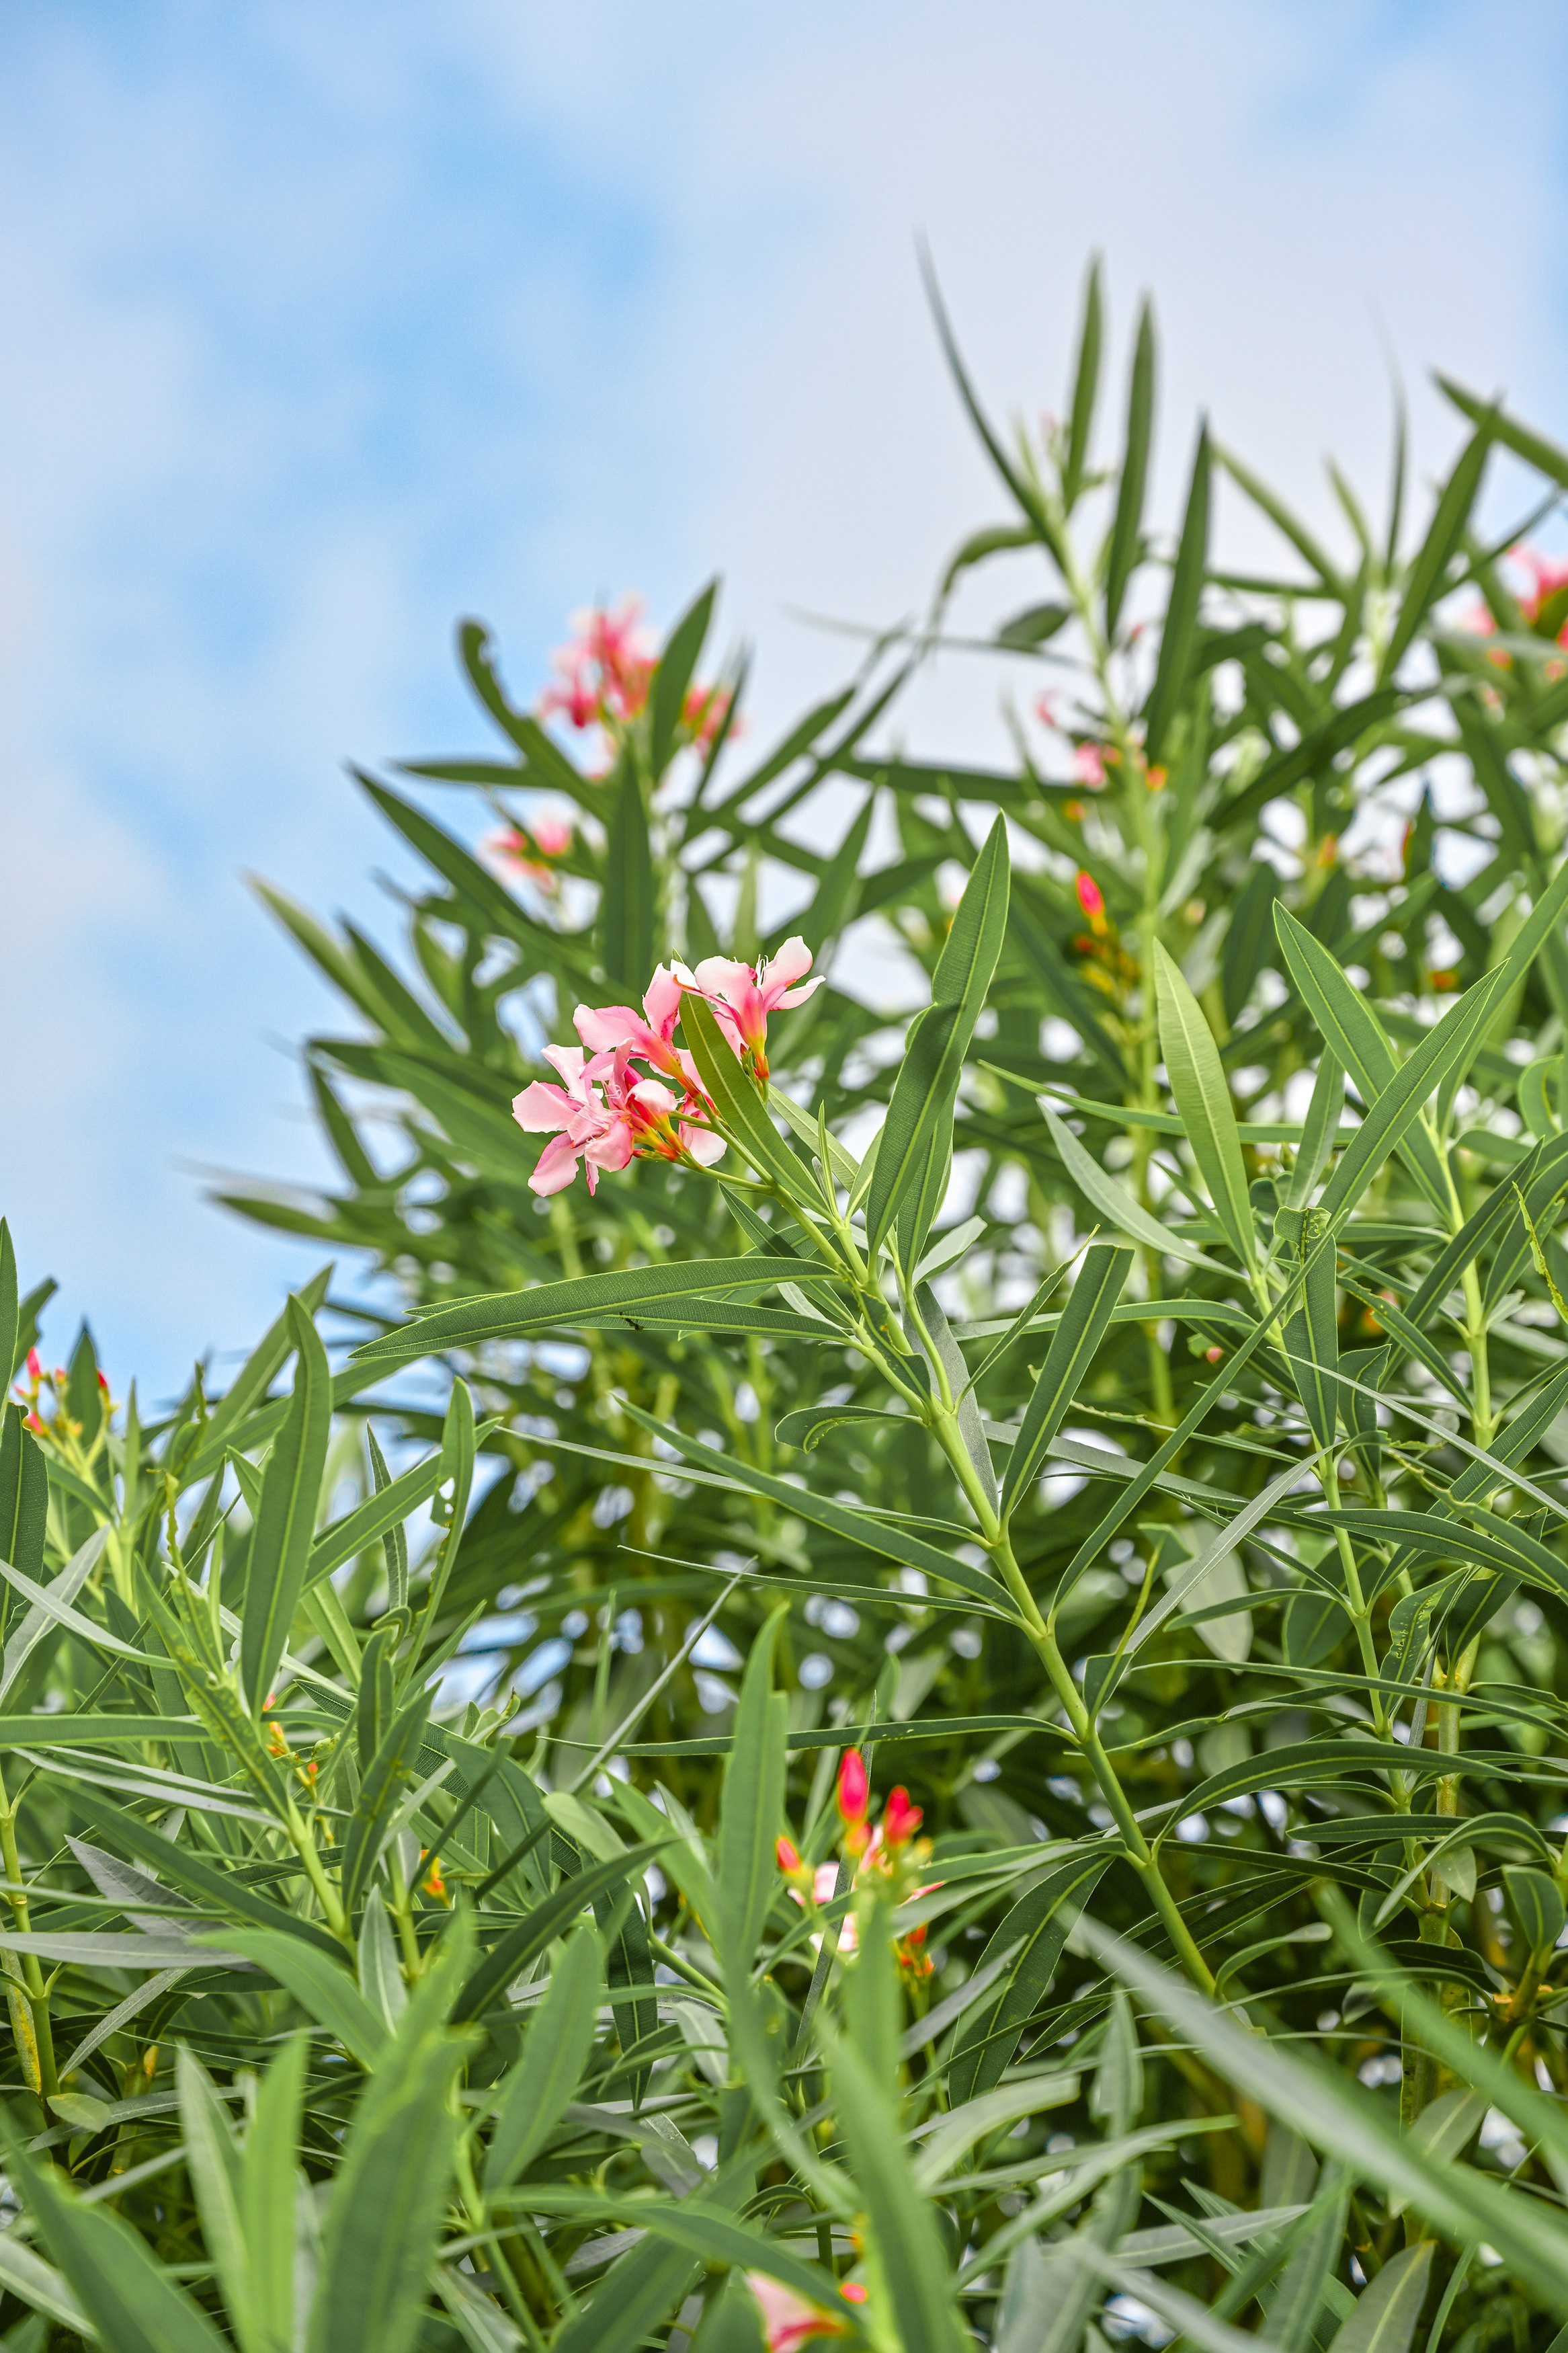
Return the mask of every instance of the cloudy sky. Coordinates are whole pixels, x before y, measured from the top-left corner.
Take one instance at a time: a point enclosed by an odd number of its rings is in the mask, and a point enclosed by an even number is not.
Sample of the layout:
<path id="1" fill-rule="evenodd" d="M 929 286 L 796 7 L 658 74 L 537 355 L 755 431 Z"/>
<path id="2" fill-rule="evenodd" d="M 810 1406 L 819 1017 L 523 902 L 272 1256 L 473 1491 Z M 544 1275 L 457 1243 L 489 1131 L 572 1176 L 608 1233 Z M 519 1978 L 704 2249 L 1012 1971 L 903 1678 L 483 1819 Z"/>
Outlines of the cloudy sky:
<path id="1" fill-rule="evenodd" d="M 1163 333 L 1163 502 L 1173 501 L 1196 410 L 1325 522 L 1319 459 L 1332 448 L 1376 496 L 1385 462 L 1392 366 L 1409 382 L 1422 465 L 1437 468 L 1455 437 L 1422 372 L 1436 362 L 1568 436 L 1563 265 L 1568 24 L 1549 0 L 1190 0 L 798 2 L 787 11 L 526 0 L 16 1 L 0 15 L 0 898 L 8 986 L 0 1044 L 3 1194 L 26 1273 L 60 1277 L 52 1345 L 89 1311 L 116 1375 L 165 1392 L 196 1350 L 241 1345 L 308 1261 L 205 1205 L 201 1166 L 309 1176 L 318 1166 L 289 1050 L 328 1003 L 245 892 L 244 870 L 381 922 L 374 869 L 387 854 L 340 764 L 480 744 L 451 670 L 451 622 L 468 611 L 496 626 L 517 691 L 531 693 L 571 606 L 635 586 L 666 618 L 711 570 L 726 575 L 725 626 L 757 642 L 760 731 L 839 669 L 843 649 L 795 617 L 802 607 L 881 620 L 911 608 L 952 541 L 996 505 L 939 364 L 912 256 L 930 237 L 965 348 L 998 410 L 1058 403 L 1085 255 L 1103 250 L 1118 329 L 1151 286 Z M 925 719 L 947 749 L 988 717 L 939 687 Z"/>

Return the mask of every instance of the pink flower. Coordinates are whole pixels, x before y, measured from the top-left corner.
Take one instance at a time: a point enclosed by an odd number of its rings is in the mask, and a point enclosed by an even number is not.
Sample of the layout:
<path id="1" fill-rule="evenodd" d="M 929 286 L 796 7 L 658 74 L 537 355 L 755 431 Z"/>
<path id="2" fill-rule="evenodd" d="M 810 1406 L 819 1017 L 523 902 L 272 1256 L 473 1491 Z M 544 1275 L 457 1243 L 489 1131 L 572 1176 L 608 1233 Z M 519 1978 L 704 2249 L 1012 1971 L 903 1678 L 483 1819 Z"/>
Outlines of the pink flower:
<path id="1" fill-rule="evenodd" d="M 652 643 L 640 625 L 641 599 L 628 597 L 613 612 L 601 607 L 582 610 L 572 617 L 574 635 L 551 659 L 559 682 L 547 687 L 539 703 L 542 714 L 563 713 L 576 729 L 634 719 L 645 706 L 655 665 Z"/>
<path id="2" fill-rule="evenodd" d="M 758 2306 L 769 2353 L 792 2353 L 816 2337 L 848 2335 L 849 2321 L 810 2302 L 763 2273 L 745 2273 L 746 2284 Z"/>
<path id="3" fill-rule="evenodd" d="M 672 1043 L 679 1018 L 683 990 L 673 968 L 660 965 L 645 996 L 642 1015 L 626 1005 L 595 1008 L 579 1004 L 573 1018 L 584 1049 L 596 1055 L 624 1050 L 645 1060 L 689 1089 L 697 1087 L 695 1066 Z"/>
<path id="4" fill-rule="evenodd" d="M 701 995 L 710 1004 L 728 1040 L 763 1084 L 767 1081 L 766 1037 L 769 1014 L 801 1004 L 822 984 L 823 975 L 799 987 L 814 958 L 803 939 L 796 935 L 786 941 L 776 958 L 761 960 L 756 966 L 721 957 L 705 958 L 691 975 L 680 965 L 673 968 L 681 986 Z"/>
<path id="5" fill-rule="evenodd" d="M 841 1819 L 847 1826 L 864 1825 L 870 1802 L 868 1778 L 863 1757 L 858 1749 L 852 1748 L 843 1756 L 837 1777 L 837 1801 Z"/>
<path id="6" fill-rule="evenodd" d="M 575 834 L 571 820 L 557 815 L 539 815 L 531 828 L 521 825 L 492 836 L 482 846 L 492 857 L 518 869 L 545 892 L 553 893 L 560 886 L 553 866 L 571 850 Z"/>
<path id="7" fill-rule="evenodd" d="M 1106 782 L 1104 764 L 1100 745 L 1091 741 L 1085 741 L 1075 747 L 1073 762 L 1075 776 L 1092 789 L 1101 789 Z"/>
<path id="8" fill-rule="evenodd" d="M 555 1132 L 555 1138 L 542 1152 L 529 1182 L 538 1195 L 552 1194 L 573 1182 L 580 1158 L 586 1163 L 589 1192 L 596 1190 L 597 1171 L 623 1169 L 634 1155 L 655 1156 L 709 1166 L 725 1149 L 722 1138 L 700 1122 L 707 1105 L 685 1088 L 679 1095 L 657 1080 L 636 1078 L 624 1050 L 585 1060 L 581 1049 L 550 1046 L 544 1053 L 566 1083 L 533 1082 L 513 1100 L 513 1116 L 526 1132 Z"/>
<path id="9" fill-rule="evenodd" d="M 552 1142 L 545 1146 L 530 1179 L 531 1188 L 542 1197 L 562 1189 L 574 1179 L 579 1159 L 586 1158 L 589 1193 L 595 1191 L 599 1169 L 625 1167 L 635 1149 L 631 1127 L 619 1111 L 607 1105 L 580 1048 L 549 1046 L 543 1056 L 560 1072 L 563 1085 L 535 1081 L 513 1098 L 513 1117 L 525 1132 L 556 1132 Z"/>

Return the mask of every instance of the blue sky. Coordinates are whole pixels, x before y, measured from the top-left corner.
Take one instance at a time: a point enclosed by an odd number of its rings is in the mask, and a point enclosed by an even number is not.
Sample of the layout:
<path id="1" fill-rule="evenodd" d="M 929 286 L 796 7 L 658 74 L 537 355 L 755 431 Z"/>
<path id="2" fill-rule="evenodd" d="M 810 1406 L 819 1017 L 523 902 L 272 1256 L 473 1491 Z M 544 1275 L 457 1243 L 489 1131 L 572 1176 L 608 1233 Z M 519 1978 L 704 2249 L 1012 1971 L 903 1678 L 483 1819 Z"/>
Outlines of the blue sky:
<path id="1" fill-rule="evenodd" d="M 1441 464 L 1453 434 L 1421 371 L 1440 362 L 1564 436 L 1564 24 L 1552 6 L 1132 0 L 806 5 L 784 12 L 484 0 L 51 4 L 0 16 L 0 903 L 10 989 L 0 1039 L 5 1197 L 26 1270 L 61 1278 L 52 1345 L 88 1310 L 116 1375 L 166 1391 L 196 1350 L 242 1345 L 305 1261 L 204 1204 L 196 1165 L 308 1177 L 319 1166 L 288 1050 L 328 1003 L 244 892 L 243 870 L 381 922 L 372 870 L 389 856 L 340 765 L 478 743 L 448 652 L 459 612 L 492 621 L 518 691 L 531 691 L 568 609 L 596 592 L 639 586 L 665 617 L 713 569 L 727 575 L 726 623 L 757 640 L 759 729 L 837 671 L 839 650 L 791 617 L 798 607 L 888 618 L 918 601 L 947 547 L 994 503 L 938 364 L 912 263 L 915 233 L 931 236 L 964 343 L 1000 409 L 1057 400 L 1085 254 L 1102 247 L 1120 325 L 1143 283 L 1155 289 L 1167 353 L 1163 491 L 1173 498 L 1195 409 L 1319 512 L 1319 453 L 1332 447 L 1373 490 L 1384 473 L 1389 352 L 1409 378 L 1422 461 Z M 939 679 L 921 723 L 954 745 L 994 725 L 989 704 Z"/>

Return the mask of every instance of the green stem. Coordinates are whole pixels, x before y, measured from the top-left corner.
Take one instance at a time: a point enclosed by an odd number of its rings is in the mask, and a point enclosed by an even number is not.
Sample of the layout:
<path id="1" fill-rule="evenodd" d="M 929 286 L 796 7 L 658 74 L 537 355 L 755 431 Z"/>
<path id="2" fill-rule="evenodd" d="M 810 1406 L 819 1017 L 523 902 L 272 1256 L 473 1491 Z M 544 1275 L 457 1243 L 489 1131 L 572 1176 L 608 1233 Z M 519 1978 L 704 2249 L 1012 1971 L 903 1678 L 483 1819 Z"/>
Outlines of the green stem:
<path id="1" fill-rule="evenodd" d="M 1203 1992 L 1212 1995 L 1215 1982 L 1164 1879 L 1158 1856 L 1146 1839 L 1055 1636 L 1041 1613 L 1013 1550 L 1005 1525 L 992 1505 L 969 1459 L 952 1413 L 937 1412 L 931 1423 L 979 1521 L 984 1542 L 1017 1608 L 1021 1622 L 1045 1669 L 1072 1732 L 1119 1833 L 1127 1859 L 1140 1876 L 1184 1969 Z"/>
<path id="2" fill-rule="evenodd" d="M 58 2090 L 49 2002 L 39 1957 L 32 1952 L 21 1956 L 21 1985 L 29 2014 L 32 2050 L 22 2050 L 25 2069 L 30 2058 L 36 2079 L 33 2087 L 43 2105 Z M 26 1934 L 30 1929 L 30 1907 L 25 1890 L 16 1832 L 16 1806 L 11 1803 L 0 1773 L 0 1852 L 7 1884 L 7 1895 L 18 1931 Z M 13 2004 L 14 2024 L 20 2024 Z"/>

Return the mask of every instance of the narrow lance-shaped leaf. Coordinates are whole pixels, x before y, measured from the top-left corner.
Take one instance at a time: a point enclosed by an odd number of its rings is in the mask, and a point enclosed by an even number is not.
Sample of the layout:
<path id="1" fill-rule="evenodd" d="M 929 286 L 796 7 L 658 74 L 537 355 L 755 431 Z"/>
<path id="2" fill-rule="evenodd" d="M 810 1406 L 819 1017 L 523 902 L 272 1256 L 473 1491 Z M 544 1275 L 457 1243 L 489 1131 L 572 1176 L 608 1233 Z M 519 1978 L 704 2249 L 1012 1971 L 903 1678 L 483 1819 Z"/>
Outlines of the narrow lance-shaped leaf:
<path id="1" fill-rule="evenodd" d="M 1210 448 L 1206 424 L 1201 428 L 1194 455 L 1184 518 L 1169 593 L 1155 678 L 1146 712 L 1146 754 L 1151 763 L 1161 761 L 1186 683 L 1196 637 L 1202 588 L 1206 571 L 1210 481 Z"/>
<path id="2" fill-rule="evenodd" d="M 718 589 L 717 580 L 704 587 L 675 625 L 660 653 L 654 681 L 649 723 L 649 761 L 654 779 L 660 779 L 672 755 L 677 733 L 709 628 Z"/>
<path id="3" fill-rule="evenodd" d="M 655 960 L 657 890 L 642 786 L 634 761 L 625 756 L 621 764 L 610 828 L 605 874 L 599 917 L 600 954 L 606 976 L 636 1002 L 647 986 Z"/>
<path id="4" fill-rule="evenodd" d="M 1064 504 L 1070 512 L 1080 491 L 1088 464 L 1101 362 L 1103 322 L 1100 258 L 1097 254 L 1091 261 L 1085 286 L 1084 304 L 1068 423 L 1062 487 Z"/>
<path id="5" fill-rule="evenodd" d="M 258 1713 L 270 1690 L 306 1577 L 330 1437 L 332 1402 L 331 1374 L 325 1352 L 312 1321 L 297 1301 L 289 1300 L 289 1325 L 296 1350 L 296 1378 L 288 1415 L 268 1455 L 247 1560 L 240 1657 L 241 1682 L 251 1710 Z"/>
<path id="6" fill-rule="evenodd" d="M 1130 1271 L 1133 1254 L 1130 1249 L 1100 1243 L 1090 1247 L 1053 1337 L 1026 1410 L 1002 1488 L 1003 1517 L 1010 1514 L 1020 1493 L 1026 1492 L 1089 1370 Z"/>
<path id="7" fill-rule="evenodd" d="M 1154 944 L 1159 1036 L 1172 1093 L 1195 1161 L 1224 1232 L 1246 1267 L 1255 1265 L 1256 1247 L 1247 1179 L 1229 1085 L 1210 1027 L 1181 971 L 1159 941 Z"/>
<path id="8" fill-rule="evenodd" d="M 900 1256 L 910 1269 L 917 1263 L 945 1190 L 952 1112 L 959 1079 L 1005 936 L 1009 881 L 1005 822 L 999 817 L 973 868 L 933 976 L 932 1004 L 915 1025 L 889 1103 L 867 1201 L 867 1229 L 872 1248 L 879 1248 L 898 1217 Z"/>
<path id="9" fill-rule="evenodd" d="M 1125 443 L 1106 571 L 1105 610 L 1107 632 L 1114 636 L 1129 581 L 1139 560 L 1154 402 L 1155 350 L 1152 309 L 1146 300 L 1140 310 L 1131 380 Z"/>
<path id="10" fill-rule="evenodd" d="M 482 2178 L 486 2195 L 492 2198 L 521 2175 L 554 2129 L 575 2090 L 592 2048 L 604 1975 L 603 1956 L 595 1932 L 584 1924 L 569 1936 L 551 1975 L 549 1989 L 530 2022 L 522 2055 L 504 2081 Z"/>

